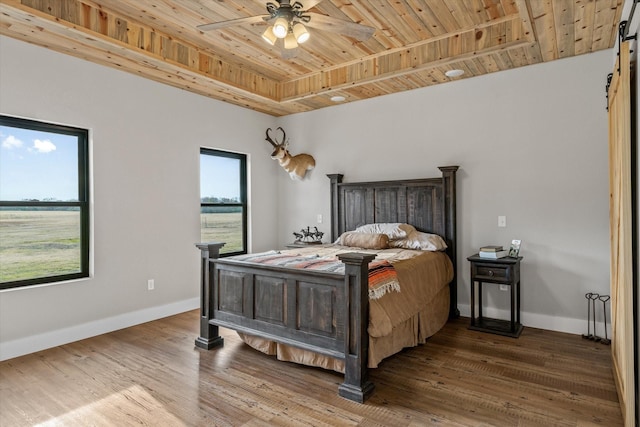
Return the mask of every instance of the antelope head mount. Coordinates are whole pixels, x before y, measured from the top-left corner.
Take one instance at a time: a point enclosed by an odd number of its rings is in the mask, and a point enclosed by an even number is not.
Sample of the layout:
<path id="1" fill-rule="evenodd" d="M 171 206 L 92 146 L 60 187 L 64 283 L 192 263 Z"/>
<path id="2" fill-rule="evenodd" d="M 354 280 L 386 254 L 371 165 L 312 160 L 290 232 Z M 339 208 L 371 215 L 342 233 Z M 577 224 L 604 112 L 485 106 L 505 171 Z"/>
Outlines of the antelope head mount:
<path id="1" fill-rule="evenodd" d="M 302 180 L 308 170 L 312 170 L 315 166 L 315 160 L 310 154 L 300 154 L 293 156 L 288 152 L 288 142 L 286 138 L 286 134 L 282 127 L 278 127 L 276 131 L 282 133 L 282 139 L 278 142 L 277 136 L 270 136 L 271 128 L 266 129 L 266 140 L 273 146 L 274 150 L 271 155 L 271 158 L 278 161 L 281 166 L 289 173 L 291 179 Z"/>

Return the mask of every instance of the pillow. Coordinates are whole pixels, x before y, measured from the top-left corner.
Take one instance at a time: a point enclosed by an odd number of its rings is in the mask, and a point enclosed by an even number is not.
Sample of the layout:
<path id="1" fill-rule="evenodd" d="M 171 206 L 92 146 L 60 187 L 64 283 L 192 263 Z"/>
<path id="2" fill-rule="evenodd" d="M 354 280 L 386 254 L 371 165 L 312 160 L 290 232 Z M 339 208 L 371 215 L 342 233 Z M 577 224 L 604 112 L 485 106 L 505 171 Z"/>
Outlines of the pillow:
<path id="1" fill-rule="evenodd" d="M 367 224 L 356 228 L 355 232 L 364 233 L 373 233 L 386 234 L 390 241 L 407 237 L 411 232 L 416 231 L 414 227 L 408 224 L 402 223 L 374 223 L 372 224 Z"/>
<path id="2" fill-rule="evenodd" d="M 336 243 L 341 245 L 366 249 L 385 249 L 389 247 L 389 239 L 386 234 L 376 233 L 344 232 L 340 237 Z"/>
<path id="3" fill-rule="evenodd" d="M 390 246 L 407 249 L 412 249 L 430 251 L 438 251 L 446 249 L 447 245 L 440 235 L 425 233 L 416 230 L 410 234 L 407 238 L 395 240 L 390 242 Z"/>

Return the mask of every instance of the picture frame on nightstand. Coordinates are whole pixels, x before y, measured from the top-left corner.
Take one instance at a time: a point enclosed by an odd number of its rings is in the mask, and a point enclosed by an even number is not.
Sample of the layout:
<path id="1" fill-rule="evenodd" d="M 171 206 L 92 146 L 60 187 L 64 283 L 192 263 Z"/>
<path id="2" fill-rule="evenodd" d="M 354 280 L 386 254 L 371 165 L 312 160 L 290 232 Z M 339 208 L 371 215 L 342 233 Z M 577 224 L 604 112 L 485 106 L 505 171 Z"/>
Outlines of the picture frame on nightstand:
<path id="1" fill-rule="evenodd" d="M 509 251 L 508 256 L 512 258 L 517 258 L 519 255 L 520 248 L 521 244 L 521 240 L 515 239 L 511 241 L 511 243 Z"/>

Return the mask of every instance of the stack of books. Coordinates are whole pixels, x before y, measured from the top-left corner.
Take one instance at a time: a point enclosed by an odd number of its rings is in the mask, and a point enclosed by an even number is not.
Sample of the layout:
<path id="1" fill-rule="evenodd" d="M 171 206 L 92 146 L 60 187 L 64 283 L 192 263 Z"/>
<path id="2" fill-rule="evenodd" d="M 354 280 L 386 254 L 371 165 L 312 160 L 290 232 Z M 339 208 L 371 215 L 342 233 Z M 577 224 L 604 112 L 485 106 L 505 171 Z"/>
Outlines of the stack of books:
<path id="1" fill-rule="evenodd" d="M 494 259 L 502 258 L 508 256 L 508 251 L 504 250 L 503 246 L 498 246 L 492 245 L 490 246 L 485 246 L 481 247 L 479 251 L 479 255 L 481 258 Z"/>

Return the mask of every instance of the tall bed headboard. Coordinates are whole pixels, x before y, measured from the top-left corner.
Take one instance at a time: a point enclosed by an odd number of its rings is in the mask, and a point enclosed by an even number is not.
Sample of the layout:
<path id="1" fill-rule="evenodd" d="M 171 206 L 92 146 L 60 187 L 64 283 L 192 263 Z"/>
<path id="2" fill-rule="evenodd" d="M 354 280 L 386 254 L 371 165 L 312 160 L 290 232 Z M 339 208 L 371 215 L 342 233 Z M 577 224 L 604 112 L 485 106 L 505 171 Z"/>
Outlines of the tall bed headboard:
<path id="1" fill-rule="evenodd" d="M 388 181 L 344 183 L 342 174 L 327 174 L 331 181 L 331 241 L 335 241 L 343 232 L 352 230 L 361 225 L 372 223 L 407 223 L 413 225 L 417 230 L 437 234 L 444 238 L 448 246 L 447 252 L 454 266 L 454 277 L 450 286 L 450 317 L 456 317 L 460 314 L 457 308 L 456 229 L 456 172 L 459 166 L 444 166 L 439 168 L 442 173 L 440 177 L 434 178 Z"/>

